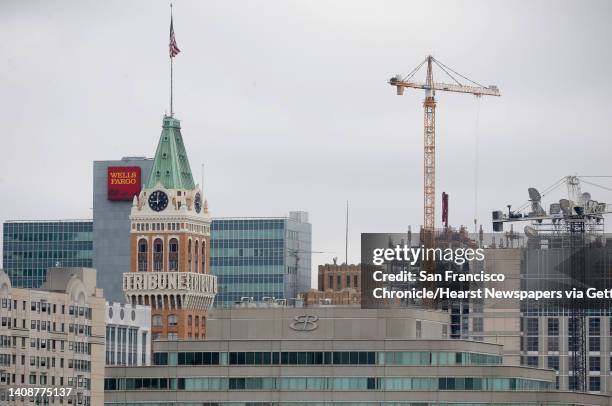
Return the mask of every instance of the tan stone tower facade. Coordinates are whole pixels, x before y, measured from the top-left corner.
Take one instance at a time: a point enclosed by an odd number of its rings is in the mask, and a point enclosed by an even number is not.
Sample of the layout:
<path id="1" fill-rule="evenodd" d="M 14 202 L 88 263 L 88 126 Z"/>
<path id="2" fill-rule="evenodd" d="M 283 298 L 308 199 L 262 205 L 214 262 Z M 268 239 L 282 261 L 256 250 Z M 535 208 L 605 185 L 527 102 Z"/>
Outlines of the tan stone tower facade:
<path id="1" fill-rule="evenodd" d="M 123 275 L 123 288 L 128 303 L 151 306 L 152 319 L 151 324 L 153 339 L 203 339 L 206 334 L 206 320 L 208 312 L 213 303 L 217 288 L 216 277 L 210 275 L 209 257 L 211 219 L 208 210 L 208 206 L 199 187 L 194 182 L 180 131 L 180 122 L 173 117 L 165 116 L 163 122 L 163 128 L 149 179 L 138 196 L 134 198 L 131 214 L 131 271 Z"/>

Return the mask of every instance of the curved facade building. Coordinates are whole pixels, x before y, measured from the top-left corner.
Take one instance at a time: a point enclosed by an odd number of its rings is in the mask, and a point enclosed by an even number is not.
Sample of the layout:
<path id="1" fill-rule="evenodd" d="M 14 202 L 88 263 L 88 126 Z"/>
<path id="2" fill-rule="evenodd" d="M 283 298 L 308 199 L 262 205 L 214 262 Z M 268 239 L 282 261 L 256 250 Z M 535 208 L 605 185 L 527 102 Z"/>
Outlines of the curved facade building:
<path id="1" fill-rule="evenodd" d="M 448 339 L 448 314 L 415 309 L 365 310 L 354 307 L 328 307 L 302 308 L 272 307 L 268 308 L 239 308 L 211 311 L 208 321 L 208 334 L 205 341 L 160 341 L 155 345 L 154 365 L 150 367 L 106 367 L 105 404 L 109 406 L 162 406 L 174 404 L 188 406 L 339 405 L 381 406 L 388 405 L 610 405 L 610 397 L 603 395 L 569 393 L 555 390 L 555 371 L 504 364 L 503 346 L 479 342 Z"/>

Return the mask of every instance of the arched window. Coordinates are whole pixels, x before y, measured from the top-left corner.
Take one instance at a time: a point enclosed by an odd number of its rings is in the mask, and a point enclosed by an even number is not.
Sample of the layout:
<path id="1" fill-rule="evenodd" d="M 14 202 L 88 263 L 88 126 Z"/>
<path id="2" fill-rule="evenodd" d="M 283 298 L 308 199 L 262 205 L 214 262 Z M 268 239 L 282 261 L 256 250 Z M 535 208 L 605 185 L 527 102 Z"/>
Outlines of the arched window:
<path id="1" fill-rule="evenodd" d="M 177 326 L 178 322 L 177 321 L 177 316 L 173 314 L 169 315 L 168 316 L 168 326 Z"/>
<path id="2" fill-rule="evenodd" d="M 196 315 L 195 318 L 195 326 L 198 327 L 199 325 L 199 316 Z"/>
<path id="3" fill-rule="evenodd" d="M 188 326 L 192 326 L 193 322 L 193 317 L 194 316 L 190 315 L 188 317 Z"/>
<path id="4" fill-rule="evenodd" d="M 194 272 L 197 273 L 198 273 L 199 263 L 199 243 L 196 239 L 195 244 L 195 251 L 194 249 L 195 255 L 195 268 Z"/>
<path id="5" fill-rule="evenodd" d="M 188 272 L 192 272 L 192 243 L 191 238 L 188 243 Z"/>
<path id="6" fill-rule="evenodd" d="M 163 243 L 162 239 L 158 238 L 156 240 L 155 238 L 153 245 L 154 245 L 153 268 L 154 271 L 159 272 L 163 270 Z"/>
<path id="7" fill-rule="evenodd" d="M 162 326 L 163 322 L 162 321 L 162 316 L 160 315 L 154 315 L 152 318 L 152 325 L 158 327 L 158 326 Z"/>
<path id="8" fill-rule="evenodd" d="M 169 242 L 169 271 L 178 271 L 178 257 L 179 259 L 178 252 L 179 252 L 178 245 L 178 241 L 176 238 L 172 238 Z"/>
<path id="9" fill-rule="evenodd" d="M 201 273 L 207 273 L 206 266 L 206 241 L 204 240 L 202 241 L 201 250 Z"/>
<path id="10" fill-rule="evenodd" d="M 148 244 L 146 239 L 140 239 L 138 242 L 138 262 L 137 266 L 138 268 L 138 272 L 145 272 L 147 271 L 148 257 Z"/>

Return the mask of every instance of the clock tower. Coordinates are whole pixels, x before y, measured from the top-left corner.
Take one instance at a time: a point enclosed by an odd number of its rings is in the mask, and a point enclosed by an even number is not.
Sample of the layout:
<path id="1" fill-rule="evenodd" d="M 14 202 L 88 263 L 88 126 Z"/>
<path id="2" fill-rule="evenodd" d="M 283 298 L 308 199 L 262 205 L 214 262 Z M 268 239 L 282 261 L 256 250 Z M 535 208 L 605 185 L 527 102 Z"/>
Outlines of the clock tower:
<path id="1" fill-rule="evenodd" d="M 211 217 L 208 212 L 208 206 L 199 185 L 195 185 L 180 129 L 180 121 L 171 116 L 164 116 L 162 130 L 149 178 L 140 193 L 134 198 L 130 216 L 131 224 L 131 271 L 123 274 L 123 289 L 128 303 L 151 306 L 152 320 L 152 334 L 154 339 L 203 339 L 206 334 L 206 322 L 208 311 L 212 306 L 217 289 L 216 277 L 211 275 L 209 263 Z"/>

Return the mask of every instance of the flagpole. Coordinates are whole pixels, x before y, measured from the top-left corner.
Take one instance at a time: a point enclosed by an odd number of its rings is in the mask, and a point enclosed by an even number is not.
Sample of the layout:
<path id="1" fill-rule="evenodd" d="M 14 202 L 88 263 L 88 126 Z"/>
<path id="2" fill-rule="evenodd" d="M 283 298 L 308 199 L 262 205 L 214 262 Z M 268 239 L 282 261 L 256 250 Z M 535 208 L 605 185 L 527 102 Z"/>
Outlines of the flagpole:
<path id="1" fill-rule="evenodd" d="M 170 116 L 173 117 L 173 59 L 171 53 L 170 56 Z M 172 20 L 172 7 L 173 7 L 172 3 L 170 3 L 171 15 L 171 22 Z"/>

